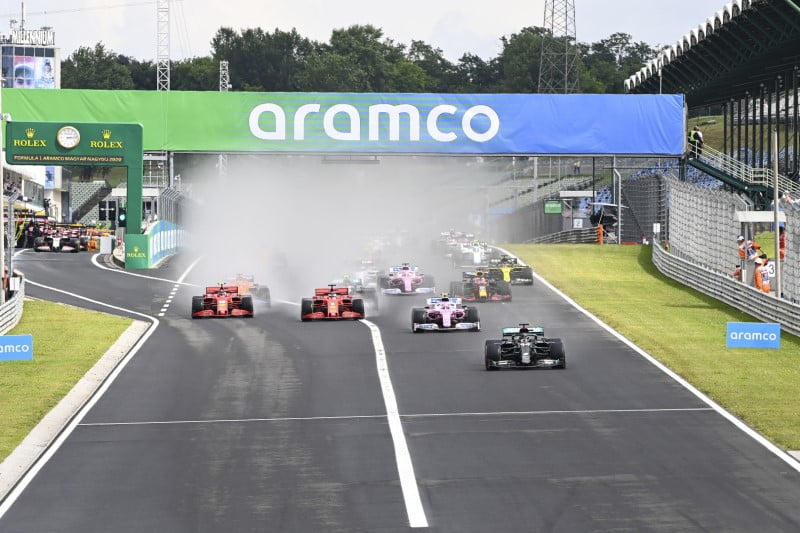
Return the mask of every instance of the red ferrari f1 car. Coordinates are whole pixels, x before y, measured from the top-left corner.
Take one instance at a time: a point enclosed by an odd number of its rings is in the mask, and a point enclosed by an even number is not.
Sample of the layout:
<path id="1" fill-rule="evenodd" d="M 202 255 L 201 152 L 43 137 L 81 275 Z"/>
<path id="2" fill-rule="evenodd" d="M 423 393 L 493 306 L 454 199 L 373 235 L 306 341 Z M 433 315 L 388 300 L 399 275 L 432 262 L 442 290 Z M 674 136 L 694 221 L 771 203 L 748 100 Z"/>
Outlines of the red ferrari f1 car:
<path id="1" fill-rule="evenodd" d="M 364 304 L 363 299 L 353 298 L 348 287 L 338 287 L 330 285 L 326 288 L 316 288 L 314 298 L 303 298 L 301 302 L 301 321 L 308 321 L 318 319 L 360 319 L 365 317 Z"/>
<path id="2" fill-rule="evenodd" d="M 206 287 L 205 292 L 202 296 L 192 296 L 192 318 L 222 317 L 239 317 L 252 318 L 254 314 L 252 295 L 240 295 L 238 286 L 221 284 L 214 286 Z"/>

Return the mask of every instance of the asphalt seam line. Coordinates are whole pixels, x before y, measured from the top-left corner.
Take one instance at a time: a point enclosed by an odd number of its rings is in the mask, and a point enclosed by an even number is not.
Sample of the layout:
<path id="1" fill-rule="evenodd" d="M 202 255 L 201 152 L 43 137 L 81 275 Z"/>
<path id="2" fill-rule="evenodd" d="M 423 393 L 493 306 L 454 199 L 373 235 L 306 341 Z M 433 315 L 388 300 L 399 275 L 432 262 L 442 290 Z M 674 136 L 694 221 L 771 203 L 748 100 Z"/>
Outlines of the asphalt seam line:
<path id="1" fill-rule="evenodd" d="M 470 412 L 448 413 L 433 413 L 399 414 L 400 418 L 470 417 L 513 416 L 525 416 L 567 414 L 606 414 L 629 413 L 666 413 L 683 412 L 714 411 L 709 407 L 698 407 L 696 408 L 669 408 L 635 409 L 587 410 L 561 410 L 527 411 Z M 349 415 L 305 417 L 279 417 L 257 418 L 226 419 L 192 420 L 140 421 L 126 422 L 103 422 L 81 423 L 79 427 L 128 426 L 157 425 L 210 424 L 231 423 L 270 422 L 315 421 L 342 420 L 377 419 L 387 418 L 387 415 Z"/>

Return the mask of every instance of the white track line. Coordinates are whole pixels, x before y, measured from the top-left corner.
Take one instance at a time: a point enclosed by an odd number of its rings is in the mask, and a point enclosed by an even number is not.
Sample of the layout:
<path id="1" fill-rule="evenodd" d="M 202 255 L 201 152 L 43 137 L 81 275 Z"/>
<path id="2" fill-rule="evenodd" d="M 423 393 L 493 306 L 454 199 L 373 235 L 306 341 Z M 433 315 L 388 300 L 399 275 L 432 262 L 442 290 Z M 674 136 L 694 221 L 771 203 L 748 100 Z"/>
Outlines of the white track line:
<path id="1" fill-rule="evenodd" d="M 45 285 L 26 279 L 26 283 L 106 307 L 142 317 L 154 323 L 119 363 L 88 400 L 78 411 L 69 422 L 24 475 L 0 504 L 0 520 L 35 477 L 40 470 L 52 457 L 71 434 L 80 422 L 103 395 L 132 358 L 155 331 L 159 324 L 158 319 L 141 313 L 88 298 L 83 296 Z"/>
<path id="2" fill-rule="evenodd" d="M 140 316 L 154 323 L 125 356 L 86 402 L 28 470 L 24 474 L 13 488 L 0 503 L 0 520 L 4 516 L 41 469 L 52 457 L 71 434 L 81 421 L 108 389 L 129 362 L 136 354 L 155 331 L 160 323 L 157 318 L 127 309 L 95 300 L 59 289 L 34 282 L 26 279 L 26 283 L 83 300 L 98 305 Z M 179 279 L 183 280 L 197 262 L 195 261 Z M 94 263 L 96 255 L 91 259 Z"/>
<path id="3" fill-rule="evenodd" d="M 395 395 L 388 370 L 388 364 L 380 330 L 375 324 L 365 319 L 358 320 L 370 329 L 376 356 L 377 369 L 387 413 L 387 417 L 394 446 L 398 471 L 410 526 L 414 528 L 428 528 L 428 522 L 421 501 L 408 446 L 403 431 Z M 298 306 L 296 302 L 281 300 L 275 300 L 283 303 Z"/>
<path id="4" fill-rule="evenodd" d="M 161 281 L 174 284 L 169 296 L 165 301 L 157 316 L 164 317 L 176 293 L 181 285 L 194 286 L 198 285 L 182 282 L 203 257 L 201 256 L 191 263 L 177 281 L 134 273 L 119 269 L 113 269 L 99 264 L 97 259 L 101 254 L 97 253 L 92 256 L 92 263 L 99 268 L 118 273 L 157 281 Z"/>
<path id="5" fill-rule="evenodd" d="M 359 321 L 370 329 L 376 356 L 377 369 L 387 413 L 387 417 L 394 446 L 398 471 L 410 526 L 414 528 L 428 527 L 428 522 L 421 501 L 408 446 L 406 441 L 399 414 L 395 395 L 388 370 L 388 363 L 379 328 L 373 323 L 365 319 Z"/>
<path id="6" fill-rule="evenodd" d="M 518 416 L 564 414 L 598 414 L 684 412 L 699 411 L 714 411 L 709 407 L 699 407 L 697 408 L 669 408 L 635 409 L 593 410 L 558 410 L 536 411 L 508 411 L 484 412 L 433 413 L 401 414 L 399 418 L 457 417 Z M 341 415 L 339 416 L 293 417 L 254 418 L 232 419 L 183 420 L 148 421 L 128 422 L 107 422 L 85 423 L 78 424 L 82 427 L 167 425 L 237 423 L 264 422 L 318 421 L 337 420 L 349 420 L 386 418 L 388 415 Z"/>
<path id="7" fill-rule="evenodd" d="M 684 379 L 600 319 L 584 308 L 564 293 L 534 272 L 534 276 L 541 283 L 608 332 L 658 368 L 693 394 L 741 430 L 779 458 L 796 471 L 800 473 L 800 461 L 771 442 L 703 393 Z M 503 252 L 514 257 L 517 257 L 509 251 L 496 247 Z"/>
<path id="8" fill-rule="evenodd" d="M 110 268 L 100 264 L 97 259 L 101 254 L 96 252 L 91 259 L 92 263 L 98 268 L 125 275 L 170 283 L 195 287 L 199 285 L 188 283 L 184 283 L 183 281 L 193 267 L 199 262 L 201 258 L 199 258 L 192 263 L 178 280 L 174 280 L 156 277 L 127 271 L 122 269 Z"/>
<path id="9" fill-rule="evenodd" d="M 450 417 L 473 417 L 496 416 L 530 416 L 534 415 L 573 414 L 605 414 L 628 413 L 647 413 L 709 411 L 713 410 L 709 407 L 700 407 L 696 408 L 667 408 L 633 409 L 614 409 L 582 410 L 553 410 L 531 411 L 507 411 L 485 412 L 443 413 L 431 413 L 411 414 L 401 415 L 402 418 Z"/>

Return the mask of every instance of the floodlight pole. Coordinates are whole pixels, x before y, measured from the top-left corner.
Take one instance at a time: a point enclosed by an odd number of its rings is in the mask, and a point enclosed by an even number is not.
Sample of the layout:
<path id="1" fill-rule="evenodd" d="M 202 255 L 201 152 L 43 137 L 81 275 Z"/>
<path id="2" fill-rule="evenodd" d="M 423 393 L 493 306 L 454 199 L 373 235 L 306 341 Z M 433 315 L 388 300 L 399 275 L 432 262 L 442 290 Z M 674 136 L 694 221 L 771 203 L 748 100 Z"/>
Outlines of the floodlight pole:
<path id="1" fill-rule="evenodd" d="M 775 294 L 778 299 L 782 298 L 782 285 L 781 272 L 780 249 L 779 211 L 779 185 L 778 162 L 778 133 L 776 127 L 772 132 L 773 160 L 774 185 L 773 194 L 774 235 L 775 247 L 775 265 L 776 281 Z"/>

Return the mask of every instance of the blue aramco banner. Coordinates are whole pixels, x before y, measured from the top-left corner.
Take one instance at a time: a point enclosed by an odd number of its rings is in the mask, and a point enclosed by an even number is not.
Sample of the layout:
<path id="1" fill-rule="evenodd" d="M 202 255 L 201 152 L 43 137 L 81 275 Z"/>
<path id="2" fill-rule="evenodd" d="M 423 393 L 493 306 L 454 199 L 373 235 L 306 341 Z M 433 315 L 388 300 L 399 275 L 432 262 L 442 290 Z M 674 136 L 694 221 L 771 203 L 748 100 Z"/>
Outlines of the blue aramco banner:
<path id="1" fill-rule="evenodd" d="M 29 360 L 33 360 L 33 344 L 32 335 L 4 335 L 0 337 L 0 361 Z"/>
<path id="2" fill-rule="evenodd" d="M 17 121 L 142 123 L 145 150 L 246 152 L 495 155 L 653 155 L 678 156 L 684 152 L 686 121 L 684 95 L 572 94 L 311 93 L 273 93 L 201 91 L 109 91 L 75 90 L 32 91 L 21 89 L 3 89 L 3 106 Z"/>
<path id="3" fill-rule="evenodd" d="M 759 348 L 780 349 L 780 337 L 781 333 L 780 324 L 774 323 L 728 322 L 726 336 L 728 348 Z"/>
<path id="4" fill-rule="evenodd" d="M 481 154 L 647 154 L 678 155 L 682 153 L 685 127 L 683 95 L 501 94 L 473 95 L 444 94 L 306 94 L 314 103 L 304 103 L 296 97 L 288 101 L 280 95 L 261 94 L 262 102 L 252 108 L 247 118 L 249 134 L 248 144 L 260 141 L 261 149 L 404 153 Z"/>

